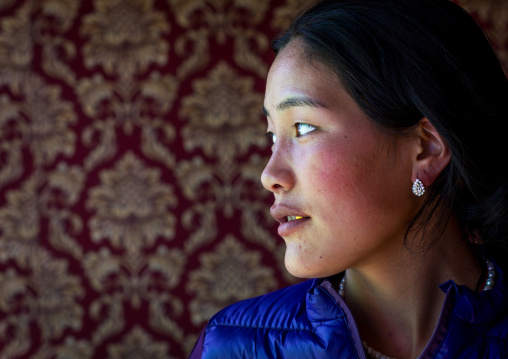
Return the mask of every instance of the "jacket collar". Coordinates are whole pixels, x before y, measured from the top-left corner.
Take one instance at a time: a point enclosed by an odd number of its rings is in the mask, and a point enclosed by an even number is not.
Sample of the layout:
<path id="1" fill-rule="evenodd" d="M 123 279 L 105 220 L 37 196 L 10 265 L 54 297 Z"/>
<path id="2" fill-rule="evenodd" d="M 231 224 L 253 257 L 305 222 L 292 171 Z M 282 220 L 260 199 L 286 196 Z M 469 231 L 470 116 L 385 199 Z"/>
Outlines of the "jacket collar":
<path id="1" fill-rule="evenodd" d="M 439 287 L 446 293 L 451 291 L 456 299 L 455 307 L 452 314 L 467 323 L 477 325 L 483 325 L 489 323 L 495 322 L 497 317 L 501 314 L 508 312 L 508 308 L 506 305 L 508 298 L 508 289 L 506 284 L 505 275 L 501 267 L 497 264 L 495 260 L 490 260 L 495 264 L 497 277 L 495 286 L 492 289 L 478 293 L 463 285 L 458 285 L 451 280 L 444 283 Z"/>

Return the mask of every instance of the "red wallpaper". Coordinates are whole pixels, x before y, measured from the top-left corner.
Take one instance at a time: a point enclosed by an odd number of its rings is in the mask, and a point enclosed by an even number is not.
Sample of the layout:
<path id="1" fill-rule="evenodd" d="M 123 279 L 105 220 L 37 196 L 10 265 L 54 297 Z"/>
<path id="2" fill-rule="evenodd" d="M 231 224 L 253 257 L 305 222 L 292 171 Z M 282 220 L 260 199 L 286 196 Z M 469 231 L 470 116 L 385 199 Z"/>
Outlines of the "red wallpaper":
<path id="1" fill-rule="evenodd" d="M 186 358 L 208 318 L 228 304 L 279 288 L 295 281 L 283 268 L 284 242 L 276 236 L 275 223 L 268 214 L 272 196 L 260 186 L 259 176 L 269 154 L 262 108 L 265 79 L 272 57 L 269 40 L 283 28 L 304 0 L 0 0 L 0 358 Z M 463 0 L 463 4 L 485 24 L 503 59 L 507 61 L 508 5 L 500 2 Z"/>

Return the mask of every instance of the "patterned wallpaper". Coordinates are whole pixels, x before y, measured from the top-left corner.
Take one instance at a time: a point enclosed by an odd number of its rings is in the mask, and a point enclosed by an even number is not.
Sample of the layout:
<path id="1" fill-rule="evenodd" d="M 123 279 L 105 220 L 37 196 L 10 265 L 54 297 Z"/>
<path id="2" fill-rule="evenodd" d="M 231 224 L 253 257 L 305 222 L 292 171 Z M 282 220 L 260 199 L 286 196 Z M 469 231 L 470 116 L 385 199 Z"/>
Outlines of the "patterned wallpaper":
<path id="1" fill-rule="evenodd" d="M 305 0 L 0 0 L 0 359 L 23 358 L 87 359 L 92 358 L 186 358 L 208 318 L 229 303 L 268 292 L 296 281 L 283 268 L 284 243 L 276 235 L 275 224 L 269 215 L 271 196 L 258 181 L 269 154 L 262 108 L 265 79 L 272 57 L 269 42 L 285 25 Z M 487 27 L 503 58 L 508 63 L 508 2 L 465 0 L 461 1 Z"/>

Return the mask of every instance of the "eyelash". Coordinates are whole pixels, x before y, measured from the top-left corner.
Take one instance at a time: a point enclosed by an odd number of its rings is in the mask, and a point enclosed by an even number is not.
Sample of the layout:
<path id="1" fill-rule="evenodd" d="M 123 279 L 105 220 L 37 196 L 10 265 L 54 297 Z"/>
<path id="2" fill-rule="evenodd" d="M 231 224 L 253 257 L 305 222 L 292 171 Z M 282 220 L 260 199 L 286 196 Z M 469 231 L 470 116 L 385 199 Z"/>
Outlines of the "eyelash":
<path id="1" fill-rule="evenodd" d="M 316 128 L 316 127 L 312 125 L 305 123 L 296 123 L 295 126 L 297 138 L 305 135 L 317 129 Z M 273 132 L 269 131 L 265 135 L 272 143 L 273 145 L 276 141 L 276 136 Z M 302 131 L 302 127 L 306 129 Z"/>

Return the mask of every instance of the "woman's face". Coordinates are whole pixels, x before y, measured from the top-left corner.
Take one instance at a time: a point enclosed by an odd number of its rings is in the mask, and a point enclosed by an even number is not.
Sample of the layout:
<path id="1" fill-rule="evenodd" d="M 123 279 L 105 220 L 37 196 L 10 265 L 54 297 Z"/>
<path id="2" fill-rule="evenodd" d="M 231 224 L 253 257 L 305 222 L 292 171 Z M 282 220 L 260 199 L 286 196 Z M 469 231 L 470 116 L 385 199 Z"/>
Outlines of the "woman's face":
<path id="1" fill-rule="evenodd" d="M 265 188 L 274 193 L 275 200 L 270 213 L 280 224 L 277 232 L 286 242 L 285 264 L 290 273 L 298 277 L 322 277 L 332 275 L 348 268 L 363 266 L 386 260 L 396 251 L 400 252 L 408 223 L 416 213 L 416 202 L 411 191 L 411 179 L 415 142 L 414 138 L 397 139 L 381 131 L 362 111 L 341 85 L 335 74 L 317 61 L 310 62 L 303 53 L 301 40 L 292 40 L 278 55 L 269 72 L 264 105 L 268 121 L 268 131 L 273 133 L 274 143 L 270 160 L 263 172 L 261 180 Z"/>

